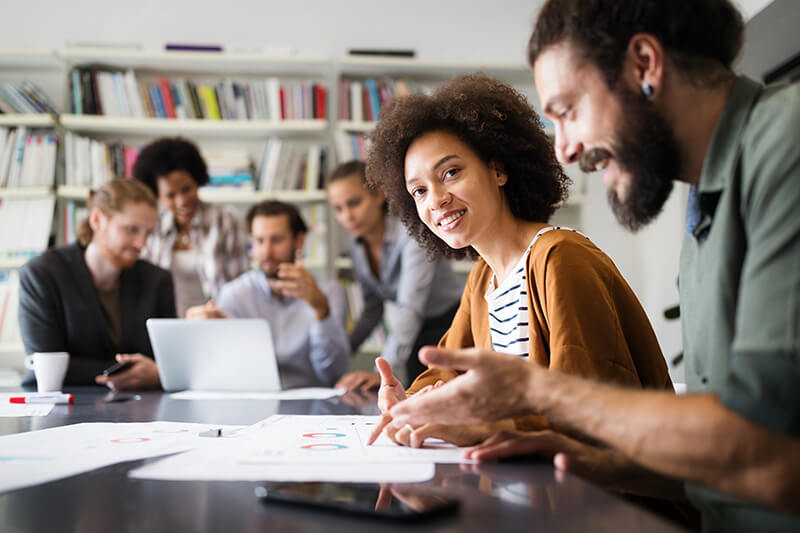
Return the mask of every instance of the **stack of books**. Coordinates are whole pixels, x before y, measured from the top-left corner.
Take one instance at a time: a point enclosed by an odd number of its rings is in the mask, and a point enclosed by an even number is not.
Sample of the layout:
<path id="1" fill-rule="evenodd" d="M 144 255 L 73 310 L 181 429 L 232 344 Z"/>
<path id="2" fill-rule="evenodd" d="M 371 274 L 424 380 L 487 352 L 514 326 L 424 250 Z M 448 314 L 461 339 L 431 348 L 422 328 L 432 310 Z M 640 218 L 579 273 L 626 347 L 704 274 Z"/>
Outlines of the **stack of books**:
<path id="1" fill-rule="evenodd" d="M 306 264 L 314 266 L 327 264 L 328 260 L 328 216 L 326 204 L 314 203 L 307 203 L 299 206 L 299 210 L 309 229 L 306 239 L 305 246 L 303 253 L 303 259 Z"/>
<path id="2" fill-rule="evenodd" d="M 253 166 L 247 150 L 241 149 L 228 148 L 224 149 L 205 149 L 201 152 L 207 165 L 211 187 L 233 187 L 239 189 L 253 189 Z"/>
<path id="3" fill-rule="evenodd" d="M 338 130 L 335 134 L 335 138 L 338 160 L 344 162 L 354 160 L 366 160 L 369 143 L 368 135 L 361 133 L 350 133 Z"/>
<path id="4" fill-rule="evenodd" d="M 47 113 L 56 114 L 57 112 L 49 99 L 43 91 L 30 81 L 25 80 L 20 83 L 5 83 L 0 89 L 0 114 L 30 114 Z"/>
<path id="5" fill-rule="evenodd" d="M 326 152 L 324 147 L 319 144 L 307 144 L 289 141 L 276 138 L 271 138 L 268 142 L 262 155 L 258 178 L 258 189 L 264 191 L 287 190 L 305 190 L 309 191 L 323 188 Z"/>
<path id="6" fill-rule="evenodd" d="M 33 134 L 25 127 L 7 129 L 0 126 L 0 187 L 17 188 L 22 187 L 53 186 L 55 179 L 57 152 L 57 139 L 54 133 Z"/>
<path id="7" fill-rule="evenodd" d="M 3 198 L 0 202 L 0 228 L 4 228 L 0 233 L 0 259 L 16 259 L 33 257 L 47 248 L 52 224 L 55 206 L 55 199 L 53 195 L 31 198 Z"/>
<path id="8" fill-rule="evenodd" d="M 274 77 L 258 80 L 235 80 L 227 78 L 211 84 L 182 79 L 169 80 L 164 76 L 158 76 L 152 83 L 138 81 L 133 71 L 109 71 L 93 69 L 72 69 L 70 78 L 71 106 L 73 114 L 88 114 L 123 117 L 150 117 L 163 118 L 229 120 L 290 120 L 325 119 L 327 112 L 327 90 L 325 86 L 308 81 L 282 81 Z"/>
<path id="9" fill-rule="evenodd" d="M 360 122 L 365 121 L 377 121 L 381 109 L 392 97 L 407 95 L 421 92 L 428 94 L 434 90 L 436 84 L 425 84 L 404 78 L 395 80 L 387 78 L 379 80 L 369 78 L 363 81 L 355 80 L 343 80 L 339 81 L 339 120 L 344 120 Z"/>
<path id="10" fill-rule="evenodd" d="M 79 135 L 68 131 L 65 135 L 65 185 L 95 188 L 116 177 L 131 177 L 133 165 L 139 153 L 139 148 L 119 143 L 107 143 Z"/>

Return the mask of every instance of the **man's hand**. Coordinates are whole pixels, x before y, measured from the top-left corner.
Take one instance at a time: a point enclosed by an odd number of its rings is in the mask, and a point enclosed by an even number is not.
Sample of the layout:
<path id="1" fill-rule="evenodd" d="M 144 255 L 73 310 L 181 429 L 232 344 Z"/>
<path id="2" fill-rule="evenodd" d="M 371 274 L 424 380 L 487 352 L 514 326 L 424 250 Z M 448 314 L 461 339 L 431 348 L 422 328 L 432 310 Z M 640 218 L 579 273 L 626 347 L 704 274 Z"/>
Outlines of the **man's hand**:
<path id="1" fill-rule="evenodd" d="M 227 316 L 223 311 L 216 307 L 214 300 L 210 300 L 205 304 L 191 307 L 186 310 L 186 318 L 199 320 L 204 319 L 227 318 Z"/>
<path id="2" fill-rule="evenodd" d="M 114 390 L 125 390 L 157 388 L 161 386 L 160 379 L 157 366 L 154 360 L 142 354 L 116 354 L 116 362 L 124 362 L 128 361 L 133 364 L 127 369 L 112 376 L 99 375 L 95 377 L 95 382 L 101 385 L 105 385 Z"/>
<path id="3" fill-rule="evenodd" d="M 416 394 L 411 398 L 392 407 L 390 413 L 393 418 L 392 425 L 398 429 L 409 424 L 414 427 L 430 424 L 473 424 L 500 420 L 529 414 L 533 411 L 525 400 L 531 374 L 540 369 L 518 357 L 475 348 L 456 350 L 431 347 L 425 347 L 420 352 L 420 361 L 430 366 L 460 370 L 466 373 L 423 395 Z"/>
<path id="4" fill-rule="evenodd" d="M 366 392 L 371 389 L 379 387 L 381 383 L 381 376 L 379 372 L 359 371 L 355 371 L 343 375 L 336 384 L 334 388 L 343 388 L 349 391 L 359 389 Z"/>
<path id="5" fill-rule="evenodd" d="M 485 462 L 511 457 L 531 455 L 538 456 L 552 461 L 557 471 L 572 473 L 610 490 L 670 500 L 685 500 L 683 482 L 660 475 L 645 468 L 634 462 L 627 456 L 618 450 L 591 445 L 550 430 L 533 432 L 504 431 L 494 435 L 465 453 L 465 458 Z"/>
<path id="6" fill-rule="evenodd" d="M 314 310 L 318 321 L 325 319 L 329 313 L 329 308 L 327 298 L 319 288 L 312 274 L 305 269 L 302 260 L 298 259 L 293 263 L 281 263 L 278 268 L 278 279 L 270 282 L 271 287 L 283 295 L 305 300 Z"/>
<path id="7" fill-rule="evenodd" d="M 513 419 L 491 423 L 451 425 L 445 424 L 426 424 L 412 430 L 410 426 L 406 426 L 394 432 L 391 426 L 385 430 L 387 434 L 395 442 L 401 445 L 417 448 L 421 448 L 427 438 L 439 439 L 457 446 L 471 446 L 482 442 L 499 432 L 514 429 Z M 423 393 L 424 389 L 416 394 Z"/>

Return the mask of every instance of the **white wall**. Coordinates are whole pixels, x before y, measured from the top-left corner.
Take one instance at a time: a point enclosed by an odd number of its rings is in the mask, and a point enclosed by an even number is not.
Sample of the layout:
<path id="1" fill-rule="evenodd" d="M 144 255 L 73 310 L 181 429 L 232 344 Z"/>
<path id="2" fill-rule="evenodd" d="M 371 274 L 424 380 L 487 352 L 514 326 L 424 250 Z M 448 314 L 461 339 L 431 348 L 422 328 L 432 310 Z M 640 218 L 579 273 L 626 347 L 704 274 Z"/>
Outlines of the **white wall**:
<path id="1" fill-rule="evenodd" d="M 419 58 L 430 59 L 475 60 L 525 63 L 525 47 L 540 0 L 506 0 L 497 3 L 478 0 L 408 0 L 400 2 L 356 0 L 256 1 L 230 0 L 226 1 L 189 0 L 153 1 L 73 0 L 63 2 L 0 0 L 0 12 L 4 13 L 0 47 L 60 47 L 73 42 L 137 43 L 146 48 L 159 48 L 166 42 L 214 43 L 230 47 L 261 48 L 269 46 L 289 48 L 303 55 L 321 55 L 335 58 L 344 55 L 348 48 L 408 48 L 416 50 Z M 588 202 L 580 217 L 584 231 L 614 260 L 639 297 L 649 315 L 668 360 L 681 349 L 680 332 L 677 322 L 665 322 L 662 317 L 663 309 L 677 303 L 678 254 L 683 233 L 685 190 L 676 191 L 657 222 L 636 236 L 627 233 L 618 227 L 606 204 L 604 186 L 596 176 L 587 181 Z M 747 19 L 763 9 L 772 0 L 737 0 Z M 682 382 L 682 373 L 673 377 Z"/>

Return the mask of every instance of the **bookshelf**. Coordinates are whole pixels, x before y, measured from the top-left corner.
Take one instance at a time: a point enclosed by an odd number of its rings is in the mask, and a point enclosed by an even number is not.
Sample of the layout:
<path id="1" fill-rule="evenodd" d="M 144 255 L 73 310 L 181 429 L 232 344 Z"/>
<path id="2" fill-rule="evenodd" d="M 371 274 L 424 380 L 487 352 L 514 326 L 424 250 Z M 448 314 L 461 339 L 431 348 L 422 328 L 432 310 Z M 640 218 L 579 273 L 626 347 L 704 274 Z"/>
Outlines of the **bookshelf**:
<path id="1" fill-rule="evenodd" d="M 0 114 L 0 126 L 7 127 L 21 126 L 41 128 L 55 127 L 57 122 L 56 117 L 49 114 Z"/>
<path id="2" fill-rule="evenodd" d="M 296 152 L 304 149 L 309 156 L 305 168 L 318 168 L 321 174 L 327 173 L 327 166 L 311 165 L 312 158 L 320 157 L 314 146 L 331 153 L 328 142 L 331 110 L 326 93 L 333 78 L 331 61 L 326 57 L 279 56 L 257 53 L 175 51 L 67 47 L 59 54 L 65 65 L 64 80 L 67 94 L 63 100 L 65 111 L 58 120 L 68 136 L 106 143 L 119 143 L 135 151 L 155 138 L 165 136 L 183 136 L 196 143 L 203 154 L 234 149 L 246 153 L 254 183 L 240 189 L 231 187 L 203 187 L 199 193 L 201 200 L 211 203 L 230 205 L 235 212 L 243 214 L 248 205 L 267 199 L 276 199 L 297 204 L 308 219 L 322 215 L 322 220 L 307 220 L 312 228 L 308 241 L 315 248 L 307 264 L 318 270 L 330 270 L 329 218 L 325 192 L 310 188 L 316 185 L 316 172 L 293 173 L 295 167 L 278 164 L 266 167 L 267 149 L 278 143 L 281 157 L 290 157 L 294 165 L 300 165 Z M 89 191 L 86 180 L 68 164 L 67 182 L 58 188 L 56 196 L 64 202 L 85 202 Z M 78 86 L 83 97 L 87 94 L 82 76 L 87 71 L 102 103 L 110 95 L 111 106 L 102 105 L 106 115 L 90 114 L 94 109 L 72 95 Z M 102 92 L 101 73 L 130 77 L 109 91 Z M 261 169 L 282 169 L 285 180 L 264 179 Z M 208 88 L 218 113 L 213 113 L 200 92 L 201 86 Z M 171 94 L 175 113 L 156 113 L 155 105 L 166 105 Z M 231 85 L 236 106 L 229 105 L 227 89 Z M 154 86 L 160 86 L 159 102 L 152 99 Z M 312 93 L 311 108 L 304 92 L 310 85 Z M 289 156 L 284 155 L 288 144 L 295 152 Z M 269 190 L 257 190 L 263 182 Z M 281 105 L 275 105 L 280 90 Z M 210 171 L 213 163 L 207 159 Z"/>
<path id="3" fill-rule="evenodd" d="M 55 49 L 42 47 L 20 48 L 0 47 L 0 68 L 10 70 L 20 71 L 43 70 L 57 71 L 63 68 L 63 61 L 59 56 Z"/>
<path id="4" fill-rule="evenodd" d="M 9 270 L 21 268 L 31 257 L 0 257 L 0 270 Z"/>
<path id="5" fill-rule="evenodd" d="M 264 200 L 273 199 L 295 203 L 306 203 L 326 201 L 326 192 L 321 190 L 307 191 L 273 191 L 243 190 L 207 187 L 201 187 L 199 191 L 199 197 L 204 201 L 210 203 L 233 204 L 252 204 Z M 61 199 L 85 201 L 88 197 L 90 187 L 60 185 L 57 189 L 56 195 Z"/>
<path id="6" fill-rule="evenodd" d="M 138 50 L 67 47 L 60 54 L 64 61 L 72 65 L 91 64 L 109 64 L 119 68 L 128 69 L 180 72 L 237 73 L 264 73 L 273 72 L 306 74 L 310 72 L 320 72 L 330 70 L 331 64 L 327 57 L 277 56 L 257 53 Z"/>
<path id="7" fill-rule="evenodd" d="M 31 198 L 51 196 L 53 193 L 53 188 L 46 186 L 41 186 L 37 187 L 29 187 L 7 188 L 0 188 L 0 198 Z"/>
<path id="8" fill-rule="evenodd" d="M 296 134 L 321 134 L 327 127 L 327 120 L 286 120 L 282 121 L 264 120 L 249 120 L 173 119 L 129 117 L 113 117 L 90 115 L 63 114 L 60 118 L 60 123 L 65 129 L 80 133 L 157 136 L 222 137 L 231 139 L 246 138 L 260 139 L 271 134 L 275 135 Z"/>

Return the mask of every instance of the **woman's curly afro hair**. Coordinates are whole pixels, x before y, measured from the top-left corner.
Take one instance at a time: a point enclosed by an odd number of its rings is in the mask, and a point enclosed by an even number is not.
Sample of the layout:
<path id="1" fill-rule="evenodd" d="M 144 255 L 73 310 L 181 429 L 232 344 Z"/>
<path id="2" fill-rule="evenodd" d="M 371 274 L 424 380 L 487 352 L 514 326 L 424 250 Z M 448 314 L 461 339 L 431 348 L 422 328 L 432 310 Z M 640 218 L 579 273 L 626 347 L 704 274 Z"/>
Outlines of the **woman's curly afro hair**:
<path id="1" fill-rule="evenodd" d="M 395 98 L 380 112 L 380 121 L 372 135 L 367 162 L 367 179 L 370 185 L 383 190 L 391 213 L 399 217 L 411 234 L 431 256 L 444 256 L 450 258 L 477 257 L 473 248 L 457 250 L 451 248 L 434 234 L 419 218 L 414 200 L 407 191 L 404 172 L 406 152 L 416 138 L 430 131 L 444 131 L 453 134 L 470 147 L 484 163 L 494 165 L 506 173 L 508 179 L 502 190 L 513 216 L 526 221 L 547 222 L 555 210 L 566 198 L 570 181 L 555 158 L 552 141 L 544 131 L 537 114 L 522 95 L 508 85 L 482 74 L 462 75 L 442 86 L 431 95 L 417 94 Z"/>

